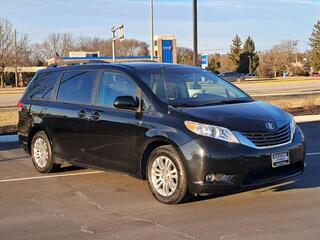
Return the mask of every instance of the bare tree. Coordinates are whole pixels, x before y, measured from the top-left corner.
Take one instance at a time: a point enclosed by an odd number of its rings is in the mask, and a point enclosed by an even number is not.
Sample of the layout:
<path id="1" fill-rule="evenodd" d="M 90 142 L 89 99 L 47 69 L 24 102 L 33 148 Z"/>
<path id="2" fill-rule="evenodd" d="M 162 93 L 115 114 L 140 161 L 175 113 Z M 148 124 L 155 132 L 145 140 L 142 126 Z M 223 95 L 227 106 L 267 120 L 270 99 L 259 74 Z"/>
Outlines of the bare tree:
<path id="1" fill-rule="evenodd" d="M 265 52 L 260 52 L 258 53 L 259 59 L 259 65 L 257 69 L 257 74 L 258 76 L 262 76 L 267 77 L 272 76 L 272 71 L 271 66 L 269 62 L 269 55 L 268 57 L 269 51 Z"/>
<path id="2" fill-rule="evenodd" d="M 112 54 L 112 48 L 111 46 L 112 44 L 110 39 L 104 40 L 100 38 L 96 37 L 80 37 L 77 41 L 76 45 L 75 50 L 80 51 L 98 51 L 104 56 L 111 56 Z M 148 47 L 147 43 L 133 39 L 126 39 L 122 41 L 118 41 L 116 44 L 116 55 L 119 56 L 144 56 L 148 55 Z"/>
<path id="3" fill-rule="evenodd" d="M 43 56 L 46 60 L 52 58 L 56 53 L 60 56 L 62 57 L 67 55 L 69 51 L 72 51 L 75 47 L 75 45 L 73 37 L 70 33 L 50 33 L 48 39 L 44 40 L 44 41 L 41 45 L 42 52 Z"/>
<path id="4" fill-rule="evenodd" d="M 193 53 L 192 49 L 184 47 L 177 47 L 177 63 L 182 64 L 193 65 Z"/>
<path id="5" fill-rule="evenodd" d="M 20 33 L 15 35 L 15 30 L 13 25 L 6 19 L 0 18 L 0 79 L 1 77 L 0 83 L 3 88 L 4 84 L 4 81 L 6 73 L 6 68 L 15 67 L 15 64 L 22 65 L 26 65 L 28 62 L 29 54 L 30 52 L 28 48 L 29 40 L 28 35 Z M 16 39 L 16 45 L 15 42 L 15 37 Z"/>
<path id="6" fill-rule="evenodd" d="M 294 67 L 293 63 L 296 61 L 296 57 L 298 56 L 297 41 L 287 40 L 288 41 L 283 41 L 279 44 L 273 46 L 273 48 L 263 53 L 260 53 L 259 56 L 261 59 L 260 65 L 258 71 L 260 75 L 270 75 L 270 72 L 273 72 L 273 76 L 276 77 L 280 75 L 280 73 L 286 72 L 287 73 L 293 73 Z"/>
<path id="7" fill-rule="evenodd" d="M 40 66 L 44 65 L 46 60 L 43 53 L 42 45 L 39 43 L 35 43 L 30 46 L 31 49 L 30 54 L 30 60 L 32 64 L 33 65 Z"/>
<path id="8" fill-rule="evenodd" d="M 119 56 L 147 56 L 149 51 L 148 52 L 148 47 L 147 43 L 133 39 L 126 39 L 122 41 L 117 43 L 116 54 Z"/>
<path id="9" fill-rule="evenodd" d="M 224 54 L 223 54 L 219 56 L 219 61 L 221 66 L 220 68 L 220 72 L 236 71 L 237 69 L 237 68 L 232 61 L 229 56 L 230 55 Z"/>
<path id="10" fill-rule="evenodd" d="M 1 87 L 3 87 L 4 86 L 5 68 L 11 65 L 14 61 L 12 53 L 14 45 L 14 32 L 13 25 L 6 19 L 0 19 L 0 57 L 1 77 Z"/>
<path id="11" fill-rule="evenodd" d="M 80 51 L 85 51 L 89 52 L 100 51 L 102 55 L 111 55 L 112 51 L 111 46 L 111 41 L 107 41 L 102 39 L 98 37 L 81 37 L 77 39 L 76 47 L 75 50 Z"/>

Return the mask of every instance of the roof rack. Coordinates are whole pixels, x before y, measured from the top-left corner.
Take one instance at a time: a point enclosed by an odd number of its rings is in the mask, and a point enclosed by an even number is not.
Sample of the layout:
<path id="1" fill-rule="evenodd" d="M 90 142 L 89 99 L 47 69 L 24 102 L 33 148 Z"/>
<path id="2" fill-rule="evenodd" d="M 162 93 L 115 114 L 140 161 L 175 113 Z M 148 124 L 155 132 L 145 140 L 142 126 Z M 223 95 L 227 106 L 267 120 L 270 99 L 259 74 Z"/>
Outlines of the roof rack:
<path id="1" fill-rule="evenodd" d="M 104 57 L 99 57 L 101 58 L 94 58 L 96 59 L 90 58 L 53 58 L 48 60 L 48 67 L 66 66 L 71 65 L 77 65 L 95 63 L 113 63 L 112 59 L 108 57 L 102 58 Z M 133 58 L 129 56 L 130 57 L 118 57 L 115 62 L 158 62 L 155 60 L 151 60 L 150 58 L 141 56 L 142 57 L 137 58 Z"/>
<path id="2" fill-rule="evenodd" d="M 57 61 L 51 62 L 48 61 L 48 67 L 56 67 L 61 66 L 78 65 L 94 63 L 110 63 L 110 61 L 94 60 L 68 60 L 66 61 L 62 59 Z"/>

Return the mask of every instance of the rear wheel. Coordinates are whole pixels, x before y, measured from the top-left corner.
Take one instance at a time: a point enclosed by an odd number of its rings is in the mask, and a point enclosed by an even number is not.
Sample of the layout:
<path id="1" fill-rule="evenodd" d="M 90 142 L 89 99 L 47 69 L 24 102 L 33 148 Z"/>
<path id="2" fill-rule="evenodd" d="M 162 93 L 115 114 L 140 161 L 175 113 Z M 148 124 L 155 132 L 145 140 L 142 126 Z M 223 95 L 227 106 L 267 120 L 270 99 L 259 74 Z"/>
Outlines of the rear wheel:
<path id="1" fill-rule="evenodd" d="M 147 179 L 149 187 L 151 191 L 155 198 L 161 202 L 169 204 L 176 204 L 183 201 L 186 201 L 188 196 L 187 185 L 187 174 L 182 160 L 179 154 L 175 149 L 175 148 L 169 145 L 156 148 L 150 155 L 147 166 Z"/>
<path id="2" fill-rule="evenodd" d="M 44 131 L 38 131 L 34 136 L 32 140 L 31 147 L 31 155 L 33 163 L 35 167 L 39 172 L 44 173 L 48 173 L 56 171 L 60 166 L 60 164 L 56 164 L 53 159 L 51 145 Z"/>

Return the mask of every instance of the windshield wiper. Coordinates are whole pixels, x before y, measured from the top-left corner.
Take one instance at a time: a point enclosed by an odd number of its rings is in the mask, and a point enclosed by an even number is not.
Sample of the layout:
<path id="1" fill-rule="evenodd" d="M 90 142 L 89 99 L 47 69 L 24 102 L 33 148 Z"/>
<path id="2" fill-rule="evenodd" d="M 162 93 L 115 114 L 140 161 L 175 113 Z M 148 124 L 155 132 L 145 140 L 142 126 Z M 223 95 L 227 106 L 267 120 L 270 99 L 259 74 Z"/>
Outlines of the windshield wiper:
<path id="1" fill-rule="evenodd" d="M 186 103 L 179 103 L 181 104 L 176 104 L 170 105 L 175 108 L 178 107 L 195 107 L 202 106 L 198 104 Z"/>
<path id="2" fill-rule="evenodd" d="M 226 104 L 241 103 L 250 102 L 250 100 L 238 99 L 230 99 L 228 100 L 215 101 L 213 102 L 205 103 L 197 105 L 197 106 L 201 107 L 199 106 L 208 106 L 217 105 Z"/>
<path id="3" fill-rule="evenodd" d="M 170 105 L 175 108 L 178 107 L 199 107 L 208 106 L 224 104 L 241 103 L 249 102 L 252 100 L 244 99 L 231 99 L 227 100 L 224 100 L 211 102 L 205 103 L 182 103 Z"/>
<path id="4" fill-rule="evenodd" d="M 250 100 L 244 99 L 231 99 L 227 100 L 223 100 L 218 102 L 218 104 L 221 103 L 225 104 L 240 103 L 251 102 Z"/>

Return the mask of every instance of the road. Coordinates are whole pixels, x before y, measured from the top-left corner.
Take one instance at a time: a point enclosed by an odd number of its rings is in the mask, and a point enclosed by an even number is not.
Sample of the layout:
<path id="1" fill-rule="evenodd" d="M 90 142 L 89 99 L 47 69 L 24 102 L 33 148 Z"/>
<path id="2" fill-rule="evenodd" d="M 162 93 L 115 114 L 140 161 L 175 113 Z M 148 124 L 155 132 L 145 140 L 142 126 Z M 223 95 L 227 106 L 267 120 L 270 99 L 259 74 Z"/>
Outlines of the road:
<path id="1" fill-rule="evenodd" d="M 248 93 L 254 96 L 255 95 L 275 94 L 288 93 L 308 93 L 317 91 L 320 95 L 320 77 L 319 79 L 305 80 L 283 81 L 255 82 L 246 82 L 236 83 L 236 85 Z M 4 94 L 0 92 L 0 107 L 10 106 L 15 106 L 21 97 L 23 93 L 17 94 Z"/>
<path id="2" fill-rule="evenodd" d="M 276 94 L 291 93 L 307 93 L 316 91 L 320 92 L 320 79 L 315 79 L 311 80 L 306 80 L 284 81 L 275 81 L 253 82 L 247 82 L 245 81 L 236 85 L 248 93 L 252 95 Z"/>
<path id="3" fill-rule="evenodd" d="M 1 91 L 0 94 L 0 107 L 9 107 L 16 106 L 18 102 L 22 96 L 22 94 L 1 94 Z"/>
<path id="4" fill-rule="evenodd" d="M 152 197 L 145 182 L 118 173 L 104 172 L 88 169 L 80 169 L 73 167 L 66 167 L 58 173 L 46 175 L 41 175 L 35 171 L 31 161 L 25 153 L 20 149 L 15 137 L 0 137 L 0 215 L 0 239 L 34 239 L 78 239 L 229 239 L 263 240 L 286 239 L 301 239 L 316 240 L 320 239 L 320 180 L 319 176 L 320 166 L 320 122 L 313 122 L 300 125 L 304 132 L 307 140 L 307 167 L 304 174 L 294 180 L 285 183 L 230 195 L 201 198 L 197 198 L 188 203 L 170 206 L 159 203 Z"/>

